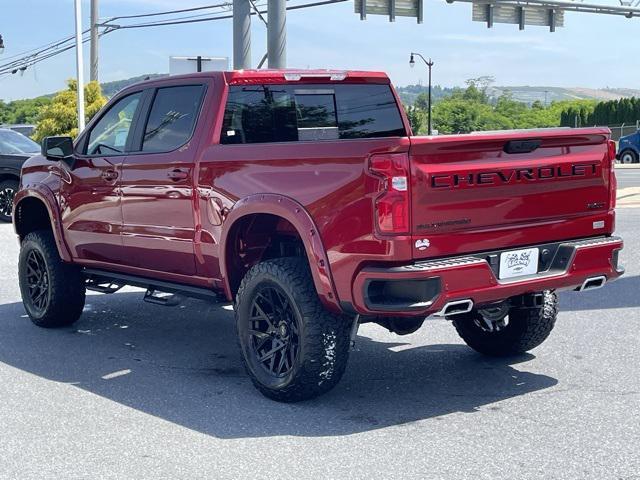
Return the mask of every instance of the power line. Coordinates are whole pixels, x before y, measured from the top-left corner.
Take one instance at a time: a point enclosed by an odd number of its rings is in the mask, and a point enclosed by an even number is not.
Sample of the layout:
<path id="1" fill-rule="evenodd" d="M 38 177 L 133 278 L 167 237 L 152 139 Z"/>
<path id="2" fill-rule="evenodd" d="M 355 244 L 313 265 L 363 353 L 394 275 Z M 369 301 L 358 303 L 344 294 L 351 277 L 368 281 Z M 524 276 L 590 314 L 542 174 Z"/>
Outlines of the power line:
<path id="1" fill-rule="evenodd" d="M 231 7 L 231 3 L 225 2 L 220 4 L 197 7 L 167 11 L 150 13 L 145 14 L 127 15 L 112 17 L 107 20 L 107 22 L 120 19 L 140 18 L 145 17 L 166 15 L 178 13 L 183 13 L 187 12 L 198 11 L 207 9 L 225 7 Z"/>
<path id="2" fill-rule="evenodd" d="M 168 19 L 159 21 L 125 25 L 120 25 L 109 23 L 118 19 L 141 18 L 153 16 L 169 15 L 215 8 L 222 8 L 229 5 L 227 2 L 213 5 L 145 14 L 112 17 L 99 25 L 105 29 L 100 33 L 100 37 L 117 30 L 154 27 L 206 22 L 232 18 L 232 14 L 204 14 L 181 17 L 172 20 Z M 0 65 L 0 77 L 31 67 L 43 61 L 75 48 L 75 43 L 68 44 L 75 36 L 71 36 L 24 52 L 28 54 L 21 58 L 5 64 Z M 287 10 L 296 10 L 345 2 L 350 0 L 323 0 L 304 4 L 287 6 Z M 251 12 L 251 15 L 269 14 L 265 8 L 261 10 L 257 9 Z M 87 28 L 83 33 L 83 43 L 87 43 L 90 39 L 84 36 L 91 31 Z"/>
<path id="3" fill-rule="evenodd" d="M 21 66 L 26 61 L 30 59 L 46 52 L 60 48 L 61 53 L 67 50 L 66 48 L 62 49 L 62 46 L 74 40 L 75 35 L 71 35 L 61 39 L 30 49 L 3 59 L 3 61 L 17 59 L 17 60 L 0 65 L 0 69 L 10 68 L 14 66 Z M 154 16 L 167 15 L 216 8 L 227 7 L 231 5 L 227 2 L 223 3 L 184 9 L 179 9 L 160 12 L 156 12 L 144 14 L 116 16 L 108 19 L 107 23 L 119 19 L 138 18 Z M 89 32 L 90 29 L 83 31 L 83 35 Z"/>
<path id="4" fill-rule="evenodd" d="M 108 23 L 103 23 L 102 26 L 109 27 L 116 29 L 124 29 L 141 28 L 157 26 L 163 26 L 183 24 L 205 22 L 209 21 L 227 19 L 232 18 L 233 14 L 225 14 L 212 17 L 186 20 L 172 20 L 153 22 L 125 25 L 112 25 Z M 325 0 L 299 5 L 287 6 L 286 10 L 295 10 L 313 7 L 345 2 L 350 0 Z M 252 11 L 250 15 L 258 15 L 269 14 L 267 9 L 262 10 Z"/>

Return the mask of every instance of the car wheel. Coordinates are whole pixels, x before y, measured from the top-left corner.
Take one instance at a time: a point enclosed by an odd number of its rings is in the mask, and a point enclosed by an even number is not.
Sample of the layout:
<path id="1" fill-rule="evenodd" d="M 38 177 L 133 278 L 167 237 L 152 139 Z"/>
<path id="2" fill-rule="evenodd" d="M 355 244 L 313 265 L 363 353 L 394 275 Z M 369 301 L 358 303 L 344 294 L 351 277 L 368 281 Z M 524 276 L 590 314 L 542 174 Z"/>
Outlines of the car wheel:
<path id="1" fill-rule="evenodd" d="M 637 153 L 632 150 L 626 150 L 620 154 L 620 163 L 625 164 L 630 164 L 637 163 L 638 161 L 638 157 Z"/>
<path id="2" fill-rule="evenodd" d="M 80 269 L 76 266 L 63 262 L 59 255 L 53 235 L 48 231 L 38 231 L 27 234 L 22 242 L 18 268 L 19 281 L 24 308 L 33 323 L 38 326 L 48 328 L 72 325 L 81 315 L 85 302 L 85 293 L 84 280 Z"/>
<path id="3" fill-rule="evenodd" d="M 12 222 L 13 202 L 14 197 L 18 190 L 19 184 L 18 180 L 6 180 L 1 182 L 0 183 L 0 221 L 5 222 Z"/>
<path id="4" fill-rule="evenodd" d="M 328 312 L 319 301 L 307 263 L 299 258 L 281 258 L 262 262 L 251 268 L 242 281 L 236 297 L 235 312 L 238 339 L 246 370 L 257 389 L 268 398 L 284 402 L 295 402 L 309 399 L 325 393 L 336 385 L 344 373 L 349 355 L 350 319 Z"/>
<path id="5" fill-rule="evenodd" d="M 453 322 L 458 333 L 468 346 L 483 354 L 491 356 L 506 356 L 522 354 L 540 345 L 549 335 L 554 327 L 557 315 L 557 298 L 556 293 L 545 291 L 542 306 L 537 308 L 521 308 L 513 307 L 501 312 L 500 308 L 484 310 L 474 310 L 468 313 L 455 316 Z"/>

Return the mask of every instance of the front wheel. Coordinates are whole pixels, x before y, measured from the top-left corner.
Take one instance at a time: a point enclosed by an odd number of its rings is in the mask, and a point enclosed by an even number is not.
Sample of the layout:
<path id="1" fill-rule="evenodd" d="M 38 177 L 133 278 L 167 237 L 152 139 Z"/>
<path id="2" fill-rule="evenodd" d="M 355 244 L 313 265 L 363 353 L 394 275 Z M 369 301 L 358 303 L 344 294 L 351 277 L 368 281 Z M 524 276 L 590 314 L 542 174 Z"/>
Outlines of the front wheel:
<path id="1" fill-rule="evenodd" d="M 85 292 L 84 281 L 80 269 L 76 266 L 63 262 L 58 253 L 54 237 L 50 231 L 37 231 L 28 234 L 21 243 L 18 270 L 20 288 L 23 302 L 26 312 L 35 325 L 48 328 L 72 325 L 81 315 L 85 302 Z"/>
<path id="2" fill-rule="evenodd" d="M 455 315 L 453 322 L 458 333 L 468 346 L 483 354 L 491 356 L 506 356 L 522 354 L 540 345 L 549 335 L 554 327 L 557 315 L 557 296 L 554 292 L 544 291 L 542 306 L 537 308 L 525 308 L 504 306 L 488 309 L 474 310 L 466 314 Z"/>
<path id="3" fill-rule="evenodd" d="M 350 323 L 348 319 L 325 310 L 318 298 L 308 266 L 301 258 L 281 258 L 261 262 L 250 269 L 242 281 L 236 297 L 235 314 L 239 344 L 246 369 L 253 383 L 262 394 L 271 399 L 284 402 L 302 401 L 321 395 L 335 386 L 343 375 L 348 360 Z"/>
<path id="4" fill-rule="evenodd" d="M 19 181 L 10 179 L 0 182 L 0 222 L 12 222 L 13 201 L 14 197 L 18 190 L 19 186 Z"/>
<path id="5" fill-rule="evenodd" d="M 630 164 L 637 163 L 638 161 L 638 156 L 636 152 L 632 150 L 626 150 L 620 154 L 620 163 L 625 164 Z"/>

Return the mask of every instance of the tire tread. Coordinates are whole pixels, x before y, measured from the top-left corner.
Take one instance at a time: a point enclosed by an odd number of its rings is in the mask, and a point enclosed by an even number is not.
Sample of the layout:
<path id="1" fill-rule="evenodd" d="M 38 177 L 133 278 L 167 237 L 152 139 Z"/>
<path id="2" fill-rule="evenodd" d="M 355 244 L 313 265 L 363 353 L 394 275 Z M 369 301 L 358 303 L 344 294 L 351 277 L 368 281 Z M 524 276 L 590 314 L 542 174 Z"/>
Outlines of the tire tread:
<path id="1" fill-rule="evenodd" d="M 29 249 L 34 247 L 39 249 L 43 256 L 48 268 L 50 288 L 50 301 L 46 312 L 40 317 L 34 317 L 25 304 L 25 308 L 33 323 L 40 327 L 49 328 L 68 326 L 76 322 L 81 315 L 85 304 L 86 292 L 84 286 L 84 280 L 80 268 L 74 265 L 63 262 L 59 255 L 53 234 L 49 231 L 39 230 L 27 234 L 22 243 L 19 266 L 19 275 L 23 298 L 24 300 L 26 293 L 26 288 L 23 284 L 26 280 L 24 270 L 24 259 Z"/>
<path id="2" fill-rule="evenodd" d="M 303 329 L 304 357 L 294 379 L 284 388 L 274 389 L 264 385 L 253 375 L 244 356 L 242 345 L 240 345 L 245 368 L 254 385 L 263 395 L 274 400 L 284 402 L 295 402 L 314 398 L 330 390 L 338 383 L 344 372 L 347 364 L 350 344 L 349 340 L 350 324 L 347 318 L 327 311 L 320 302 L 307 263 L 303 259 L 292 257 L 285 257 L 265 261 L 257 264 L 249 270 L 242 281 L 237 293 L 235 313 L 237 328 L 240 321 L 238 305 L 247 298 L 249 285 L 260 278 L 278 279 L 281 287 L 288 291 L 302 315 Z M 333 349 L 328 348 L 333 343 Z"/>

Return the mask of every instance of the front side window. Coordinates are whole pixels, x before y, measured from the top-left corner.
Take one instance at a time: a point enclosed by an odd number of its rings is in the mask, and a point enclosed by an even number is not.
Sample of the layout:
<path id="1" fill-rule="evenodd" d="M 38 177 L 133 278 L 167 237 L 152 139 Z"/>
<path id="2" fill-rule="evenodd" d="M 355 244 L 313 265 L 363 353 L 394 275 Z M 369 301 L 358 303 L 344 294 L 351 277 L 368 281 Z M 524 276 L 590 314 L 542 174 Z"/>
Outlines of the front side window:
<path id="1" fill-rule="evenodd" d="M 182 146 L 191 138 L 202 100 L 204 89 L 204 85 L 192 85 L 158 88 L 151 110 L 144 134 L 142 150 L 147 153 L 172 151 Z"/>
<path id="2" fill-rule="evenodd" d="M 389 85 L 324 85 L 276 85 L 236 86 L 230 87 L 221 136 L 221 144 L 264 143 L 315 140 L 327 140 L 405 136 L 406 132 L 397 104 Z"/>
<path id="3" fill-rule="evenodd" d="M 90 155 L 116 155 L 124 153 L 126 148 L 127 140 L 131 131 L 132 121 L 141 98 L 141 92 L 137 92 L 122 99 L 115 103 L 100 119 L 92 129 L 90 133 L 86 153 Z"/>

